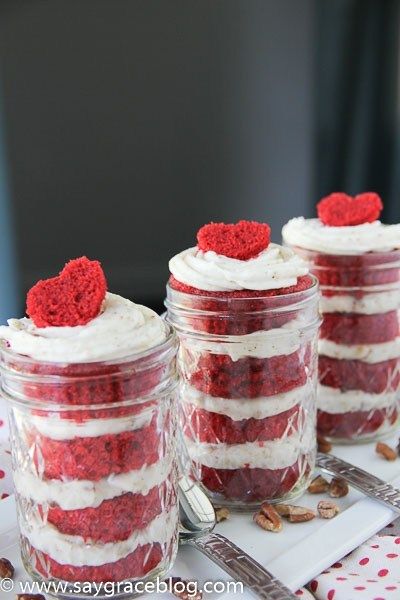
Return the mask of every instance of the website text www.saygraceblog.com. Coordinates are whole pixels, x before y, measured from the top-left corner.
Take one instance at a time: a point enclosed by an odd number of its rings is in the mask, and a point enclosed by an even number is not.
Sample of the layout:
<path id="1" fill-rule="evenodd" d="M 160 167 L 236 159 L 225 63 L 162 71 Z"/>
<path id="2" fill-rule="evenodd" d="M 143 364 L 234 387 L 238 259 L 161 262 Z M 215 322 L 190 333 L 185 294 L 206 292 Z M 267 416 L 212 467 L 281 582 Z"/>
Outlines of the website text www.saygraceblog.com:
<path id="1" fill-rule="evenodd" d="M 64 582 L 35 582 L 25 581 L 15 582 L 8 578 L 0 580 L 0 592 L 15 592 L 21 594 L 68 594 L 72 595 L 89 594 L 94 598 L 111 598 L 118 594 L 127 594 L 138 595 L 146 593 L 155 593 L 159 594 L 168 592 L 177 595 L 186 593 L 189 599 L 199 597 L 199 593 L 207 593 L 222 594 L 228 592 L 235 594 L 243 594 L 243 582 L 231 581 L 207 581 L 200 584 L 196 581 L 184 581 L 173 578 L 166 580 L 127 582 L 106 582 L 102 583 L 90 582 L 76 582 L 72 584 Z"/>

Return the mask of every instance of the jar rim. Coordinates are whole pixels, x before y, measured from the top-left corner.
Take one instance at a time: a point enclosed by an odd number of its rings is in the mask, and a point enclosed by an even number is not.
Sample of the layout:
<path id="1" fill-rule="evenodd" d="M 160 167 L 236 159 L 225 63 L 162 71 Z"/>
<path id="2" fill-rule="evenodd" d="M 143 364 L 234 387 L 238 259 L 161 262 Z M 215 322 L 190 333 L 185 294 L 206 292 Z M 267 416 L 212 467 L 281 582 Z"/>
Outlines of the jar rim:
<path id="1" fill-rule="evenodd" d="M 329 252 L 307 248 L 307 247 L 296 244 L 286 244 L 295 251 L 306 252 L 309 254 L 314 256 L 321 255 L 325 257 L 354 260 L 358 258 L 373 258 L 388 257 L 388 258 L 392 256 L 396 259 L 400 261 L 400 248 L 393 248 L 389 250 L 376 250 L 354 253 L 347 253 Z"/>
<path id="2" fill-rule="evenodd" d="M 4 368 L 4 358 L 15 361 L 16 360 L 21 364 L 36 364 L 45 367 L 61 368 L 69 365 L 80 366 L 90 365 L 90 367 L 97 368 L 121 365 L 125 364 L 129 365 L 137 361 L 142 361 L 145 359 L 150 359 L 153 355 L 157 355 L 174 347 L 177 347 L 178 342 L 176 333 L 171 324 L 164 320 L 167 336 L 164 341 L 143 351 L 123 356 L 123 357 L 100 361 L 99 360 L 74 362 L 68 361 L 49 361 L 39 360 L 23 354 L 15 352 L 9 347 L 4 339 L 0 340 L 0 368 Z"/>
<path id="3" fill-rule="evenodd" d="M 265 303 L 265 309 L 260 309 L 259 313 L 268 310 L 279 312 L 290 311 L 295 309 L 313 297 L 317 297 L 319 288 L 319 282 L 317 277 L 311 273 L 307 273 L 312 281 L 312 285 L 308 288 L 291 293 L 269 296 L 250 296 L 241 297 L 225 296 L 213 296 L 211 291 L 209 295 L 197 294 L 192 294 L 176 290 L 167 282 L 167 297 L 164 302 L 167 309 L 173 308 L 203 312 L 209 314 L 215 312 L 206 310 L 191 308 L 187 308 L 192 304 L 194 300 L 200 302 L 213 302 L 222 306 L 229 303 L 232 307 L 239 306 L 245 302 L 250 302 Z M 171 300 L 172 295 L 181 302 L 177 303 Z M 247 311 L 252 314 L 257 311 Z M 270 303 L 271 307 L 267 307 L 268 303 Z M 252 290 L 245 290 L 251 293 Z"/>

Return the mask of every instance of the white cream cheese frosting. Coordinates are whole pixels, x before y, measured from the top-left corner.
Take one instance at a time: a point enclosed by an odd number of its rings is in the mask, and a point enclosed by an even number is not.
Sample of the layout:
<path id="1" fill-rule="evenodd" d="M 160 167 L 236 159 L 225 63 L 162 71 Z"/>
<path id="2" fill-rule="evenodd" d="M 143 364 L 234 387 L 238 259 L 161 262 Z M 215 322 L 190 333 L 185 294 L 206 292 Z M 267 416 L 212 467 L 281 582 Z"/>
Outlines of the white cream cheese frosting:
<path id="1" fill-rule="evenodd" d="M 240 421 L 248 419 L 263 419 L 271 417 L 286 411 L 299 404 L 299 411 L 304 404 L 314 397 L 316 392 L 311 382 L 307 382 L 304 386 L 298 387 L 288 392 L 282 393 L 267 397 L 235 399 L 217 397 L 206 394 L 187 384 L 182 385 L 181 398 L 183 405 L 183 409 L 186 416 L 190 416 L 192 410 L 196 408 L 223 415 L 235 421 Z"/>
<path id="2" fill-rule="evenodd" d="M 278 439 L 265 441 L 247 442 L 241 444 L 209 443 L 194 441 L 187 437 L 184 438 L 190 458 L 195 462 L 212 468 L 225 469 L 258 468 L 275 470 L 290 467 L 298 460 L 300 455 L 309 452 L 313 449 L 315 442 L 313 428 L 311 427 L 303 432 L 290 435 L 285 435 Z"/>
<path id="3" fill-rule="evenodd" d="M 255 257 L 248 260 L 240 260 L 220 255 L 212 251 L 203 252 L 197 246 L 184 250 L 172 258 L 169 263 L 170 271 L 176 280 L 186 285 L 207 291 L 267 290 L 279 289 L 296 285 L 298 278 L 307 274 L 309 270 L 305 262 L 290 249 L 273 243 Z"/>
<path id="4" fill-rule="evenodd" d="M 294 246 L 328 254 L 357 255 L 369 252 L 382 252 L 400 249 L 400 224 L 388 225 L 378 221 L 352 226 L 326 226 L 318 218 L 308 219 L 299 217 L 290 220 L 282 229 L 284 243 Z"/>
<path id="5" fill-rule="evenodd" d="M 173 471 L 173 461 L 169 455 L 167 458 L 154 464 L 124 473 L 112 474 L 107 477 L 97 481 L 72 479 L 68 480 L 42 479 L 32 472 L 17 469 L 14 473 L 14 482 L 16 490 L 21 497 L 28 498 L 39 504 L 56 504 L 65 511 L 89 508 L 97 508 L 103 501 L 112 499 L 127 493 L 139 494 L 146 496 L 153 487 L 162 485 Z"/>
<path id="6" fill-rule="evenodd" d="M 92 438 L 105 435 L 117 435 L 124 432 L 137 430 L 149 426 L 155 411 L 147 410 L 141 413 L 123 417 L 113 418 L 95 418 L 82 421 L 60 418 L 59 413 L 55 413 L 50 417 L 43 417 L 34 415 L 30 415 L 28 425 L 34 427 L 40 435 L 57 441 L 70 440 L 76 438 Z M 21 424 L 23 424 L 24 416 L 22 414 Z M 16 411 L 14 413 L 16 419 L 17 418 Z"/>
<path id="7" fill-rule="evenodd" d="M 287 356 L 297 351 L 301 346 L 309 341 L 309 337 L 305 331 L 309 315 L 300 314 L 295 318 L 289 321 L 279 328 L 258 331 L 247 334 L 232 336 L 224 336 L 224 341 L 217 341 L 210 336 L 206 339 L 191 339 L 188 350 L 191 354 L 194 350 L 198 352 L 229 356 L 232 361 L 236 362 L 242 358 L 249 357 L 264 359 L 271 358 L 275 356 Z M 183 341 L 181 349 L 183 352 L 185 343 Z M 223 336 L 214 336 L 219 340 Z"/>
<path id="8" fill-rule="evenodd" d="M 115 294 L 107 293 L 105 299 L 102 312 L 95 318 L 85 325 L 72 327 L 71 326 L 37 328 L 30 318 L 8 319 L 8 326 L 0 326 L 0 338 L 6 340 L 13 352 L 31 357 L 36 360 L 53 362 L 76 363 L 121 359 L 130 355 L 143 352 L 164 342 L 167 337 L 166 325 L 162 319 L 152 310 Z"/>
<path id="9" fill-rule="evenodd" d="M 358 297 L 356 294 L 324 295 L 320 298 L 320 306 L 322 313 L 332 313 L 336 312 L 341 313 L 376 314 L 384 313 L 392 310 L 396 310 L 400 308 L 400 294 L 397 288 L 392 291 L 388 290 L 386 285 L 383 290 L 376 293 L 366 292 Z"/>
<path id="10" fill-rule="evenodd" d="M 86 540 L 82 536 L 62 534 L 52 525 L 32 516 L 28 523 L 20 522 L 21 534 L 26 537 L 34 548 L 49 555 L 53 560 L 63 565 L 71 565 L 76 567 L 89 566 L 99 566 L 116 562 L 124 558 L 141 546 L 154 543 L 167 544 L 173 540 L 177 532 L 178 516 L 175 510 L 157 516 L 145 529 L 139 530 L 135 529 L 128 539 L 119 542 L 97 543 Z"/>
<path id="11" fill-rule="evenodd" d="M 327 339 L 320 339 L 318 342 L 319 355 L 328 357 L 339 360 L 355 360 L 371 364 L 377 364 L 387 360 L 396 359 L 400 356 L 400 336 L 393 340 L 386 342 L 371 344 L 355 344 L 349 345 L 343 344 L 339 344 Z"/>
<path id="12" fill-rule="evenodd" d="M 339 389 L 326 386 L 319 384 L 318 388 L 317 401 L 319 410 L 332 414 L 342 414 L 361 411 L 363 412 L 376 410 L 386 408 L 392 408 L 393 410 L 398 407 L 400 403 L 397 391 L 393 392 L 387 392 L 376 394 L 365 392 L 361 390 L 351 390 L 343 391 Z"/>

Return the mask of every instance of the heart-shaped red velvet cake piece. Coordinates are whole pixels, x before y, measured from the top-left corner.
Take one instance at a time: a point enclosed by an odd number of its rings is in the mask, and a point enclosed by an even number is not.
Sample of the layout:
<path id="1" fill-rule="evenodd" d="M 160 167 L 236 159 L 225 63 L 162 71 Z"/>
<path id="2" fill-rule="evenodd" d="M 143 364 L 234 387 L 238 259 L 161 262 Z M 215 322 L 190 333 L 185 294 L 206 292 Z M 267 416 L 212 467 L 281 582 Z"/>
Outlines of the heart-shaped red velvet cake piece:
<path id="1" fill-rule="evenodd" d="M 383 204 L 379 195 L 373 192 L 366 192 L 353 197 L 343 193 L 333 193 L 321 200 L 317 205 L 317 211 L 319 219 L 326 225 L 331 226 L 352 226 L 375 221 L 378 219 L 383 208 Z"/>
<path id="2" fill-rule="evenodd" d="M 29 291 L 27 297 L 27 313 L 37 327 L 59 326 L 71 326 L 84 325 L 94 318 L 99 315 L 105 296 L 107 288 L 106 278 L 99 262 L 90 260 L 84 256 L 77 259 L 69 261 L 57 277 L 39 281 Z"/>
<path id="3" fill-rule="evenodd" d="M 270 229 L 269 224 L 242 220 L 235 224 L 213 223 L 207 224 L 200 228 L 197 234 L 198 246 L 201 251 L 213 251 L 217 254 L 236 259 L 243 260 L 247 260 L 256 256 L 262 251 L 267 248 L 270 242 Z"/>

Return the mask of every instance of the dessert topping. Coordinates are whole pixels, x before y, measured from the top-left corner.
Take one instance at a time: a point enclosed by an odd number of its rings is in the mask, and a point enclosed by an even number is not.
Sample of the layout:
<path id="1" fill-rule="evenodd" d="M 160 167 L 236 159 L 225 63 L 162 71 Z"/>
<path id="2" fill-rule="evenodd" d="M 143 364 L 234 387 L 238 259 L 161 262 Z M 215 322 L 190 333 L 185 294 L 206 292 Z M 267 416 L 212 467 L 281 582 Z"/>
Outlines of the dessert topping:
<path id="1" fill-rule="evenodd" d="M 29 291 L 27 297 L 27 313 L 37 327 L 43 328 L 53 326 L 59 327 L 84 325 L 99 315 L 105 297 L 107 286 L 105 275 L 99 262 L 90 260 L 85 256 L 68 262 L 58 276 L 37 282 Z"/>
<path id="2" fill-rule="evenodd" d="M 376 221 L 379 217 L 383 207 L 382 201 L 378 194 L 371 192 L 362 193 L 353 197 L 343 193 L 336 192 L 324 197 L 317 205 L 317 210 L 318 216 L 324 225 L 331 226 L 353 226 Z"/>
<path id="3" fill-rule="evenodd" d="M 198 246 L 203 252 L 214 251 L 216 254 L 240 260 L 248 260 L 255 257 L 269 246 L 270 240 L 270 229 L 269 224 L 242 220 L 235 224 L 215 223 L 212 222 L 201 227 L 197 234 Z"/>
<path id="4" fill-rule="evenodd" d="M 150 349 L 165 341 L 168 333 L 164 320 L 152 310 L 114 294 L 107 292 L 99 315 L 84 325 L 73 327 L 38 327 L 28 318 L 8 319 L 8 326 L 0 326 L 0 338 L 5 340 L 12 352 L 23 354 L 36 360 L 56 362 L 80 363 L 124 358 Z"/>

